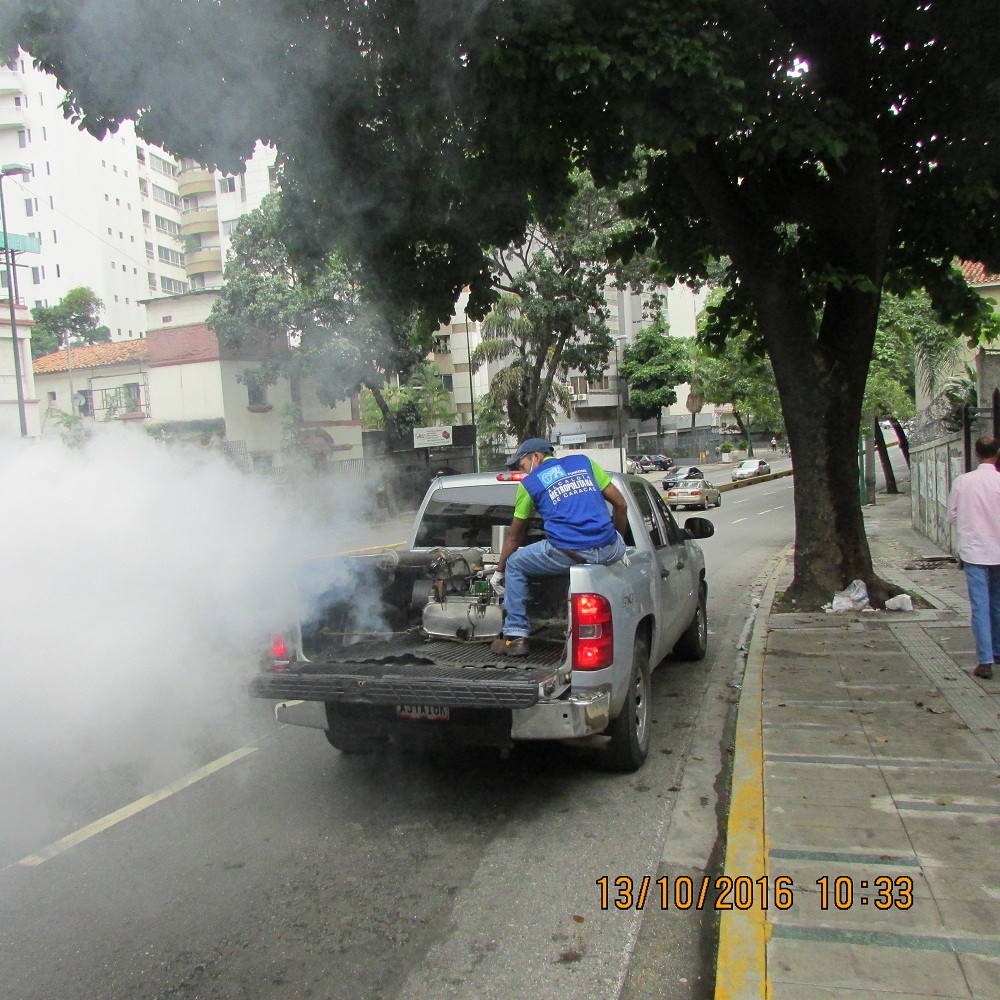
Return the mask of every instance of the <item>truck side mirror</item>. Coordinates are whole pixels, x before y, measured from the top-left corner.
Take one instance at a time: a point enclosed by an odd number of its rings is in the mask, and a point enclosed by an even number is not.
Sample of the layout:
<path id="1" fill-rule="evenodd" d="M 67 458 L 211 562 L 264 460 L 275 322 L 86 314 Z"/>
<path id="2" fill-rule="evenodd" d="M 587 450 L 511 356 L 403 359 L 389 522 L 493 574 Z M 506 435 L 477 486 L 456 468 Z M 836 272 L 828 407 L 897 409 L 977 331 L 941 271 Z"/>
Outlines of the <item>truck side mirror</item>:
<path id="1" fill-rule="evenodd" d="M 689 517 L 685 521 L 683 526 L 689 537 L 699 539 L 709 538 L 714 535 L 715 529 L 713 522 L 706 518 L 702 517 Z"/>

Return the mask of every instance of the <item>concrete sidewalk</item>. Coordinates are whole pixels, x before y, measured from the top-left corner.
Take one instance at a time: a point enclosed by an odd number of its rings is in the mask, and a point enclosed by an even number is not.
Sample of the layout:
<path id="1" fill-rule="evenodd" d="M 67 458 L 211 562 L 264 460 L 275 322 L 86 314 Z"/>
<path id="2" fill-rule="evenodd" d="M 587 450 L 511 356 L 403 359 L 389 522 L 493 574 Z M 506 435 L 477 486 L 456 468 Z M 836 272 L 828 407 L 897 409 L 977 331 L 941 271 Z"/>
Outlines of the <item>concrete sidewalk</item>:
<path id="1" fill-rule="evenodd" d="M 910 497 L 880 497 L 865 514 L 877 571 L 933 607 L 908 613 L 768 614 L 772 595 L 790 582 L 790 565 L 786 559 L 772 577 L 749 652 L 739 710 L 725 872 L 735 883 L 727 902 L 750 907 L 722 911 L 716 998 L 769 997 L 779 1000 L 859 1000 L 876 996 L 1000 998 L 1000 679 L 978 682 L 967 673 L 975 661 L 963 572 L 909 526 Z"/>

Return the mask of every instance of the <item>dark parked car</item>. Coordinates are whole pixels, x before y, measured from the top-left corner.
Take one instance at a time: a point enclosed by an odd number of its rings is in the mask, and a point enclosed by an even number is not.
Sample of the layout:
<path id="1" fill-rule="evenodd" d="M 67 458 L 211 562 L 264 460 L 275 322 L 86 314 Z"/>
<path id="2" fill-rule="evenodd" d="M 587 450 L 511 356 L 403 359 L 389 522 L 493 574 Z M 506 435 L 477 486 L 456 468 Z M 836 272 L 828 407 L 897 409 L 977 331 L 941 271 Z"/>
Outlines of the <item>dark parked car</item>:
<path id="1" fill-rule="evenodd" d="M 641 473 L 645 473 L 654 471 L 655 467 L 650 456 L 643 454 L 628 456 L 628 460 L 634 464 L 638 468 Z"/>
<path id="2" fill-rule="evenodd" d="M 667 474 L 662 483 L 663 490 L 666 491 L 670 489 L 680 482 L 687 479 L 701 479 L 705 477 L 703 471 L 696 467 L 686 467 L 682 466 L 671 469 Z"/>
<path id="3" fill-rule="evenodd" d="M 650 455 L 649 457 L 653 463 L 653 467 L 658 471 L 667 471 L 673 463 L 671 458 L 663 454 Z"/>

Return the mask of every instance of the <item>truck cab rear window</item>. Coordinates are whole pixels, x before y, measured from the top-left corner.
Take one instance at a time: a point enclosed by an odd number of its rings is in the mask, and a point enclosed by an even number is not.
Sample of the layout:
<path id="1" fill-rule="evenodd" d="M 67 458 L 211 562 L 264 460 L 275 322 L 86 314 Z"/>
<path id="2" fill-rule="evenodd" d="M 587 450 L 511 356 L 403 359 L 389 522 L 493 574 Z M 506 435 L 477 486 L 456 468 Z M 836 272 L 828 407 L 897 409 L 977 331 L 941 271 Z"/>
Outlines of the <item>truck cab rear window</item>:
<path id="1" fill-rule="evenodd" d="M 416 533 L 415 547 L 475 547 L 490 549 L 493 543 L 495 527 L 509 527 L 513 516 L 516 484 L 498 484 L 494 486 L 455 487 L 438 489 L 428 501 Z M 541 536 L 541 523 L 536 516 L 529 521 L 528 533 L 531 541 Z"/>

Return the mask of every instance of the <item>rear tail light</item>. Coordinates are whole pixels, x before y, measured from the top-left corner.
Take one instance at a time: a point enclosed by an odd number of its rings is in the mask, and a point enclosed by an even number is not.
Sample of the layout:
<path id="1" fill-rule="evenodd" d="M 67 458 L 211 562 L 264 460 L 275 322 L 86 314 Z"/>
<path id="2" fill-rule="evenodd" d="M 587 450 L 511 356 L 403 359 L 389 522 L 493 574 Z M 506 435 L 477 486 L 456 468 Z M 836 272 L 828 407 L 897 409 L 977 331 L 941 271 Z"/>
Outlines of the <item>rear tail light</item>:
<path id="1" fill-rule="evenodd" d="M 691 495 L 695 496 L 699 496 L 703 493 L 701 492 L 703 491 L 695 489 L 690 491 Z"/>
<path id="2" fill-rule="evenodd" d="M 572 665 L 574 670 L 593 670 L 605 668 L 612 664 L 614 651 L 612 613 L 610 602 L 603 595 L 591 594 L 575 594 L 572 598 Z"/>
<path id="3" fill-rule="evenodd" d="M 274 633 L 271 637 L 271 656 L 275 669 L 282 669 L 288 663 L 291 658 L 290 646 L 285 635 L 280 633 Z"/>

